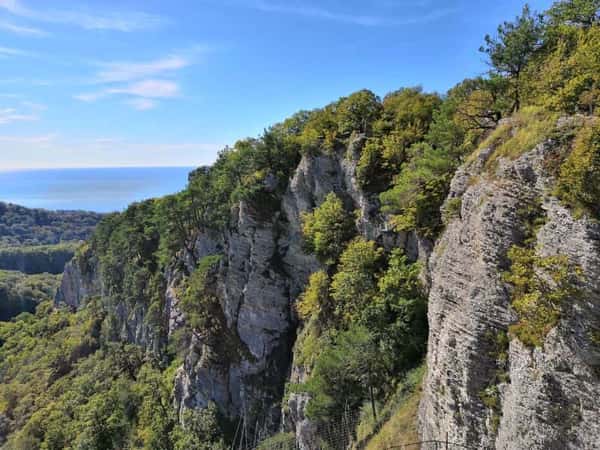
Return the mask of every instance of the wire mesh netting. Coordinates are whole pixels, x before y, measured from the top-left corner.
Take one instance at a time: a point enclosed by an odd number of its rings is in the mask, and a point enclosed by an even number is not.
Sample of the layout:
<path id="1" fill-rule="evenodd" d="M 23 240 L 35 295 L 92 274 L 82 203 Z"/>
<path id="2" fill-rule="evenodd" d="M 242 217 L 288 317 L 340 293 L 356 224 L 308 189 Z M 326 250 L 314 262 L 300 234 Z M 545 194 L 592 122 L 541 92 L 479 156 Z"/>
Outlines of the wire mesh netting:
<path id="1" fill-rule="evenodd" d="M 360 442 L 357 438 L 356 430 L 361 420 L 361 415 L 360 411 L 353 412 L 347 409 L 338 419 L 319 426 L 309 442 L 304 442 L 302 447 L 293 433 L 281 433 L 273 437 L 255 440 L 253 445 L 234 445 L 231 450 L 361 450 L 367 447 L 368 438 Z M 452 442 L 445 435 L 443 440 L 428 440 L 416 442 L 399 442 L 388 446 L 384 450 L 481 450 L 476 447 L 471 447 Z M 372 431 L 376 433 L 376 429 Z"/>

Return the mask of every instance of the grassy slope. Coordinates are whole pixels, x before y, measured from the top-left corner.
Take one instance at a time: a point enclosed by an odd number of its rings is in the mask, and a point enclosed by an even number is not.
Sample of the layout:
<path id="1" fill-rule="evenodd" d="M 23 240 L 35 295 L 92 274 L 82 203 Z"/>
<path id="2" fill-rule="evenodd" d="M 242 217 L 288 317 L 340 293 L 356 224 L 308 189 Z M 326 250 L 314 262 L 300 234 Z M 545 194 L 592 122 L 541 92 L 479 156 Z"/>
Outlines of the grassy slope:
<path id="1" fill-rule="evenodd" d="M 367 450 L 384 450 L 392 446 L 415 442 L 419 440 L 417 421 L 418 408 L 422 390 L 422 382 L 425 372 L 425 365 L 423 364 L 407 374 L 403 382 L 399 384 L 395 395 L 390 398 L 383 407 L 379 409 L 379 420 L 375 423 L 368 407 L 363 409 L 363 417 L 357 428 L 357 439 L 359 443 L 357 447 Z"/>
<path id="2" fill-rule="evenodd" d="M 419 438 L 417 427 L 417 417 L 418 407 L 421 395 L 421 389 L 419 385 L 419 389 L 408 396 L 405 402 L 387 422 L 382 426 L 380 430 L 369 442 L 365 448 L 367 450 L 385 450 L 392 446 L 417 442 Z"/>

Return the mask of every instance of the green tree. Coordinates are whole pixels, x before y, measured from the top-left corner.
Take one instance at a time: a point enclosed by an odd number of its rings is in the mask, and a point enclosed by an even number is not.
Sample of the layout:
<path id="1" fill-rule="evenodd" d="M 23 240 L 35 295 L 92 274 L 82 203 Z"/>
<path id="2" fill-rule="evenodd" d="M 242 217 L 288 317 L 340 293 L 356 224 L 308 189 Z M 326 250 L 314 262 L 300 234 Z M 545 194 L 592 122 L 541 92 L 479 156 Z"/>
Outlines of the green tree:
<path id="1" fill-rule="evenodd" d="M 380 138 L 372 138 L 367 141 L 361 152 L 356 169 L 356 177 L 358 182 L 363 189 L 374 191 L 378 191 L 380 187 L 388 184 L 391 177 L 387 175 L 387 171 L 383 171 L 384 162 L 382 142 Z"/>
<path id="2" fill-rule="evenodd" d="M 332 315 L 332 310 L 329 293 L 330 283 L 329 277 L 325 271 L 319 271 L 314 273 L 310 276 L 308 284 L 298 300 L 296 307 L 298 314 L 302 320 L 308 320 L 312 317 L 315 317 L 321 321 L 324 321 Z"/>
<path id="3" fill-rule="evenodd" d="M 229 447 L 225 445 L 219 423 L 219 413 L 215 403 L 209 403 L 208 407 L 197 410 L 186 410 L 183 417 L 183 427 L 178 426 L 172 434 L 174 445 L 174 450 L 224 450 Z"/>
<path id="4" fill-rule="evenodd" d="M 220 255 L 209 255 L 200 260 L 197 266 L 185 283 L 181 298 L 181 307 L 185 314 L 187 323 L 194 329 L 212 333 L 217 332 L 220 326 L 220 322 L 215 310 L 221 308 L 215 295 L 214 288 L 215 279 L 221 257 Z"/>
<path id="5" fill-rule="evenodd" d="M 439 107 L 441 100 L 437 94 L 427 94 L 423 92 L 421 87 L 415 87 L 411 88 L 403 88 L 385 96 L 382 103 L 383 110 L 380 118 L 377 122 L 374 127 L 377 132 L 382 134 L 397 133 L 401 138 L 402 145 L 407 148 L 412 144 L 422 140 L 427 132 L 435 110 Z"/>
<path id="6" fill-rule="evenodd" d="M 373 337 L 364 327 L 353 326 L 346 331 L 339 333 L 319 355 L 312 373 L 311 380 L 305 386 L 312 396 L 307 408 L 307 414 L 310 418 L 324 420 L 337 420 L 343 415 L 345 408 L 356 409 L 367 399 L 374 399 L 375 393 L 382 385 L 384 374 L 388 372 L 385 363 L 387 359 L 383 357 Z"/>
<path id="7" fill-rule="evenodd" d="M 302 230 L 306 246 L 308 250 L 314 252 L 319 259 L 326 264 L 331 265 L 335 264 L 337 258 L 343 250 L 345 242 L 353 236 L 354 230 L 353 222 L 350 215 L 345 209 L 342 200 L 333 192 L 328 194 L 322 204 L 311 213 L 302 213 Z"/>
<path id="8" fill-rule="evenodd" d="M 540 16 L 532 13 L 528 5 L 523 8 L 522 14 L 512 22 L 505 22 L 499 26 L 495 37 L 485 35 L 485 45 L 481 47 L 480 51 L 487 54 L 491 64 L 497 73 L 507 75 L 513 85 L 513 100 L 512 111 L 518 111 L 521 105 L 522 87 L 521 75 L 541 45 L 543 33 L 542 20 Z"/>
<path id="9" fill-rule="evenodd" d="M 331 295 L 334 300 L 336 315 L 343 323 L 349 323 L 359 319 L 364 309 L 373 301 L 377 291 L 377 276 L 383 261 L 383 249 L 378 247 L 375 242 L 366 240 L 362 237 L 358 237 L 349 243 L 343 254 L 341 255 L 337 273 L 333 276 L 331 286 Z"/>
<path id="10" fill-rule="evenodd" d="M 389 187 L 393 177 L 397 175 L 406 159 L 408 149 L 412 144 L 423 141 L 429 129 L 434 113 L 442 102 L 437 94 L 425 94 L 419 86 L 415 88 L 404 88 L 387 95 L 382 102 L 383 109 L 380 119 L 375 122 L 373 126 L 375 137 L 368 140 L 361 153 L 357 166 L 357 179 L 363 188 L 375 192 L 379 192 Z"/>
<path id="11" fill-rule="evenodd" d="M 588 28 L 600 22 L 600 0 L 562 0 L 554 3 L 547 13 L 552 25 L 559 25 L 563 24 Z"/>
<path id="12" fill-rule="evenodd" d="M 459 160 L 452 158 L 445 149 L 435 149 L 426 144 L 418 144 L 411 149 L 412 157 L 409 163 L 404 166 L 402 171 L 396 179 L 392 188 L 380 195 L 383 211 L 393 215 L 392 222 L 397 230 L 402 231 L 418 230 L 425 237 L 434 237 L 440 231 L 442 224 L 440 208 L 447 195 L 451 179 Z"/>
<path id="13" fill-rule="evenodd" d="M 426 142 L 436 149 L 442 149 L 454 158 L 459 159 L 473 151 L 477 146 L 484 135 L 497 126 L 500 119 L 510 112 L 511 101 L 508 97 L 509 81 L 504 77 L 497 74 L 493 74 L 488 78 L 479 77 L 462 81 L 450 90 L 440 107 L 434 112 L 433 119 L 426 137 Z"/>
<path id="14" fill-rule="evenodd" d="M 387 364 L 391 372 L 388 376 L 405 371 L 411 368 L 420 361 L 425 352 L 428 332 L 427 319 L 427 300 L 419 279 L 421 267 L 419 264 L 410 264 L 407 258 L 400 249 L 395 249 L 390 256 L 387 269 L 378 279 L 378 293 L 363 312 L 360 323 L 370 330 L 376 340 L 380 342 L 380 346 L 384 355 L 389 355 L 390 360 Z"/>
<path id="15" fill-rule="evenodd" d="M 335 109 L 336 105 L 329 105 L 324 108 L 315 110 L 310 112 L 303 129 L 297 139 L 301 147 L 301 151 L 305 154 L 314 154 L 324 150 L 327 153 L 331 153 L 336 147 L 338 140 L 338 127 Z"/>
<path id="16" fill-rule="evenodd" d="M 342 135 L 348 136 L 354 131 L 361 133 L 370 133 L 373 122 L 378 119 L 382 108 L 379 98 L 372 92 L 368 90 L 361 90 L 339 101 L 336 113 L 338 126 L 339 130 Z"/>
<path id="17" fill-rule="evenodd" d="M 150 450 L 173 450 L 172 440 L 170 435 L 176 426 L 177 420 L 171 397 L 174 375 L 173 367 L 163 372 L 151 364 L 145 364 L 136 375 L 137 379 L 134 389 L 140 400 L 139 410 L 137 414 L 138 423 L 136 429 L 136 434 L 144 444 L 144 448 Z"/>

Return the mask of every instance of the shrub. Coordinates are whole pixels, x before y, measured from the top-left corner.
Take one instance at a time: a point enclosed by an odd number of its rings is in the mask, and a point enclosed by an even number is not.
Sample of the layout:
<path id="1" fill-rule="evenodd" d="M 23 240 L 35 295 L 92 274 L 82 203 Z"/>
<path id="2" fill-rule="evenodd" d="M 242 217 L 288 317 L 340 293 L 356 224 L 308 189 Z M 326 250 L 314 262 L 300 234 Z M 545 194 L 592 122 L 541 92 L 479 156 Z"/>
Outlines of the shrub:
<path id="1" fill-rule="evenodd" d="M 349 243 L 341 257 L 337 272 L 333 277 L 331 285 L 331 295 L 334 301 L 336 314 L 338 318 L 345 322 L 351 322 L 356 320 L 362 315 L 363 311 L 374 298 L 377 292 L 377 276 L 383 261 L 383 249 L 377 247 L 375 242 L 359 237 Z"/>
<path id="2" fill-rule="evenodd" d="M 279 433 L 263 441 L 258 445 L 257 450 L 297 450 L 296 442 L 295 433 Z"/>
<path id="3" fill-rule="evenodd" d="M 511 261 L 510 271 L 505 274 L 504 279 L 513 286 L 511 303 L 519 318 L 517 323 L 511 326 L 508 331 L 526 345 L 534 347 L 541 346 L 547 333 L 557 325 L 561 317 L 565 301 L 576 297 L 579 293 L 577 285 L 582 273 L 580 268 L 573 265 L 566 256 L 559 255 L 544 257 L 536 256 L 535 249 L 513 246 L 507 255 Z"/>
<path id="4" fill-rule="evenodd" d="M 442 225 L 440 208 L 447 195 L 454 170 L 458 161 L 452 159 L 448 152 L 442 149 L 435 149 L 426 144 L 421 144 L 411 148 L 412 160 L 403 166 L 403 170 L 396 179 L 392 188 L 380 195 L 383 211 L 392 215 L 392 222 L 397 231 L 417 230 L 425 237 L 434 238 L 440 230 Z"/>
<path id="5" fill-rule="evenodd" d="M 505 123 L 501 125 L 480 145 L 480 149 L 482 148 L 493 147 L 494 151 L 486 163 L 487 170 L 493 170 L 497 164 L 499 158 L 516 159 L 522 155 L 532 150 L 538 145 L 553 136 L 556 126 L 558 115 L 548 112 L 542 108 L 536 107 L 526 107 L 516 113 Z"/>
<path id="6" fill-rule="evenodd" d="M 317 317 L 325 318 L 331 315 L 331 305 L 329 299 L 329 278 L 326 272 L 322 271 L 318 271 L 311 275 L 307 286 L 297 302 L 296 308 L 299 315 L 302 320 L 307 320 L 313 317 Z"/>
<path id="7" fill-rule="evenodd" d="M 443 218 L 445 223 L 447 223 L 453 219 L 460 217 L 460 214 L 462 206 L 462 198 L 460 197 L 450 198 L 446 203 L 443 213 Z"/>
<path id="8" fill-rule="evenodd" d="M 352 237 L 354 230 L 353 223 L 349 214 L 347 213 L 341 200 L 335 193 L 329 193 L 322 204 L 311 213 L 306 213 L 302 214 L 302 230 L 307 250 L 314 252 L 319 259 L 326 264 L 331 265 L 335 264 L 337 258 L 343 250 L 345 242 Z"/>
<path id="9" fill-rule="evenodd" d="M 600 219 L 600 120 L 596 120 L 587 123 L 578 134 L 573 144 L 572 150 L 561 168 L 556 191 L 556 195 L 567 205 L 575 211 L 576 216 L 580 216 L 583 212 L 588 211 L 595 217 Z"/>
<path id="10" fill-rule="evenodd" d="M 209 331 L 214 332 L 218 326 L 215 322 L 215 309 L 220 307 L 218 301 L 215 297 L 213 279 L 219 263 L 221 259 L 220 255 L 205 256 L 199 263 L 197 267 L 187 281 L 181 300 L 181 307 L 186 315 L 186 319 L 191 327 L 198 330 Z"/>

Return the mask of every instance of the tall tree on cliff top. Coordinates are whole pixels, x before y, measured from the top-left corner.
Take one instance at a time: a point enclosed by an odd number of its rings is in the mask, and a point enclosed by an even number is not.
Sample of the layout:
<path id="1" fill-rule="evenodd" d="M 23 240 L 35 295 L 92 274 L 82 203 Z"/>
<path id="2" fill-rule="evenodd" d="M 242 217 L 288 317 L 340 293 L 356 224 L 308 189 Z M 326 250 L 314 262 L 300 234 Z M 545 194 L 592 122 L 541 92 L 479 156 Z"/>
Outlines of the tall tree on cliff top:
<path id="1" fill-rule="evenodd" d="M 600 23 L 600 0 L 565 0 L 556 2 L 548 12 L 548 15 L 552 24 L 565 24 L 587 28 Z"/>
<path id="2" fill-rule="evenodd" d="M 521 103 L 521 75 L 528 63 L 539 48 L 542 41 L 543 29 L 541 16 L 532 13 L 530 9 L 526 4 L 520 16 L 516 17 L 514 22 L 505 22 L 498 27 L 496 36 L 485 35 L 485 45 L 480 47 L 480 51 L 487 54 L 494 71 L 509 78 L 513 85 L 512 93 L 513 105 L 513 111 L 519 110 Z"/>

